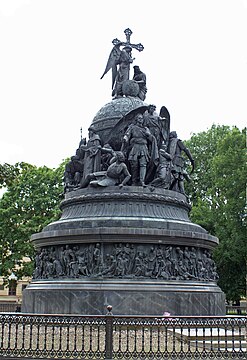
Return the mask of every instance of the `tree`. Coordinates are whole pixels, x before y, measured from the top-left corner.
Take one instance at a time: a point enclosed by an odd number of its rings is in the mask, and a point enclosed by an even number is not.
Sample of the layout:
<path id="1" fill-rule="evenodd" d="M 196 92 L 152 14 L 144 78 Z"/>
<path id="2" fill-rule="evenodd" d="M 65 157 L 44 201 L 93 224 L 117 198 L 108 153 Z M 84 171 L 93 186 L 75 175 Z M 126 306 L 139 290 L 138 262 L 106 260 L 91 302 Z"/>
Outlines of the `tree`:
<path id="1" fill-rule="evenodd" d="M 246 273 L 246 196 L 246 176 L 247 172 L 245 158 L 245 139 L 246 129 L 241 131 L 235 127 L 219 126 L 214 125 L 209 131 L 193 135 L 187 144 L 194 156 L 196 164 L 196 170 L 192 177 L 193 181 L 188 187 L 188 191 L 191 195 L 192 208 L 191 215 L 192 220 L 202 226 L 212 234 L 218 237 L 220 242 L 214 253 L 214 258 L 218 268 L 219 278 L 219 285 L 225 293 L 228 300 L 238 301 L 241 296 L 245 295 L 246 287 L 245 283 Z"/>
<path id="2" fill-rule="evenodd" d="M 34 249 L 29 237 L 34 233 L 41 231 L 43 227 L 52 221 L 58 219 L 60 213 L 59 206 L 63 189 L 62 182 L 64 165 L 56 169 L 50 169 L 46 167 L 38 167 L 25 163 L 19 163 L 15 165 L 5 164 L 1 166 L 1 176 L 0 180 L 2 185 L 7 186 L 6 191 L 0 200 L 0 254 L 1 258 L 0 271 L 1 276 L 7 277 L 11 271 L 14 271 L 19 278 L 24 275 L 29 276 L 32 274 L 32 262 L 23 262 L 23 258 L 28 256 L 32 261 L 34 254 Z"/>
<path id="3" fill-rule="evenodd" d="M 0 164 L 0 188 L 6 187 L 12 183 L 15 178 L 19 175 L 22 168 L 22 167 L 26 167 L 24 163 L 18 163 L 14 165 L 11 165 L 7 163 L 2 164 L 4 165 Z"/>

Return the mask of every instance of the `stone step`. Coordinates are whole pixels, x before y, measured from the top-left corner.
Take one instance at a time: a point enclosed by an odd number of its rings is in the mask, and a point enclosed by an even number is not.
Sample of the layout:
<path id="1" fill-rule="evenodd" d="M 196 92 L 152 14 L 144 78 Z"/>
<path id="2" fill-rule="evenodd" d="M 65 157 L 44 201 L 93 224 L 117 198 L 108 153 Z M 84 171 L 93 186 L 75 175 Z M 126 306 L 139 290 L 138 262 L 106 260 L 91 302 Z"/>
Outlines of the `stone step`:
<path id="1" fill-rule="evenodd" d="M 218 350 L 223 351 L 225 348 L 228 351 L 234 351 L 238 352 L 243 350 L 246 351 L 247 347 L 246 336 L 243 332 L 239 332 L 239 330 L 234 330 L 236 331 L 214 328 L 192 328 L 188 329 L 182 329 L 182 331 L 174 330 L 178 338 L 183 339 L 186 343 L 190 343 L 190 346 L 209 349 Z M 173 330 L 169 329 L 171 331 Z"/>
<path id="2" fill-rule="evenodd" d="M 240 350 L 242 351 L 247 349 L 246 341 L 234 341 L 234 347 L 232 341 L 226 341 L 228 342 L 223 341 L 217 342 L 219 341 L 191 341 L 190 344 L 191 346 L 201 348 L 209 349 L 218 350 L 222 351 L 226 349 L 229 351 L 234 351 L 239 352 Z"/>

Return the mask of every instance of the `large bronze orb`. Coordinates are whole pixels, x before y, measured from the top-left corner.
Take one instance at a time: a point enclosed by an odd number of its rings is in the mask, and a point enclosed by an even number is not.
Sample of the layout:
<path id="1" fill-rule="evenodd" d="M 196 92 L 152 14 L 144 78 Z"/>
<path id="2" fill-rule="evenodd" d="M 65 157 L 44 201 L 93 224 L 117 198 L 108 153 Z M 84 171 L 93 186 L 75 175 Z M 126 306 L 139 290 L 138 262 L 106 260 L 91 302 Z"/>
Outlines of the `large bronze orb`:
<path id="1" fill-rule="evenodd" d="M 95 128 L 95 130 L 102 140 L 102 144 L 107 143 L 110 137 L 112 129 L 116 126 L 121 119 L 126 116 L 134 110 L 142 109 L 148 105 L 136 97 L 129 96 L 127 97 L 123 97 L 117 98 L 106 104 L 98 111 L 93 120 L 91 125 Z"/>

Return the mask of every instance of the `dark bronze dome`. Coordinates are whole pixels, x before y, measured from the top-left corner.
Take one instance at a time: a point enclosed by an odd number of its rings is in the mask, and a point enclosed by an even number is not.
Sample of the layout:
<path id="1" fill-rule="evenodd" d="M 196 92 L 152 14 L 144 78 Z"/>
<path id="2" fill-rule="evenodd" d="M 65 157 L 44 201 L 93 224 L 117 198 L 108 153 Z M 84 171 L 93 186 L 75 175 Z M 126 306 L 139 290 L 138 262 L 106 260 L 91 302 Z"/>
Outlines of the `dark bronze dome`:
<path id="1" fill-rule="evenodd" d="M 117 98 L 106 104 L 98 111 L 93 120 L 91 125 L 95 128 L 95 130 L 99 135 L 101 139 L 103 144 L 109 142 L 110 136 L 113 129 L 124 117 L 126 117 L 134 111 L 140 110 L 142 112 L 146 110 L 148 105 L 141 100 L 137 97 L 127 96 L 129 97 L 123 97 Z"/>

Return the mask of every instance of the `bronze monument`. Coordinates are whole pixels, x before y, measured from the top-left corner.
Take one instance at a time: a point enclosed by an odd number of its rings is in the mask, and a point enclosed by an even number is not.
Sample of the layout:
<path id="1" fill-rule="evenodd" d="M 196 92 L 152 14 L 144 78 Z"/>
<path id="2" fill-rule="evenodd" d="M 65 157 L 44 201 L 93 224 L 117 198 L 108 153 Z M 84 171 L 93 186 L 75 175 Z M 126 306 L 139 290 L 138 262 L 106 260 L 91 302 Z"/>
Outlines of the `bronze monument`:
<path id="1" fill-rule="evenodd" d="M 88 140 L 83 138 L 65 169 L 64 178 L 64 199 L 61 203 L 62 215 L 59 220 L 46 226 L 43 231 L 32 236 L 32 240 L 37 252 L 32 282 L 24 291 L 22 311 L 31 313 L 100 314 L 105 313 L 105 305 L 112 304 L 115 314 L 126 314 L 161 315 L 166 311 L 174 315 L 225 315 L 225 298 L 217 283 L 218 276 L 215 264 L 212 258 L 212 251 L 219 241 L 200 226 L 191 222 L 189 218 L 190 204 L 184 188 L 184 181 L 189 181 L 194 168 L 193 156 L 174 131 L 170 131 L 170 113 L 164 105 L 157 114 L 155 105 L 144 102 L 147 94 L 146 76 L 136 64 L 132 70 L 132 48 L 140 52 L 145 48 L 140 44 L 132 44 L 130 38 L 132 33 L 130 29 L 125 29 L 126 41 L 113 40 L 113 47 L 102 77 L 112 70 L 112 100 L 101 108 L 95 116 L 89 128 Z M 133 77 L 129 74 L 134 69 Z"/>

